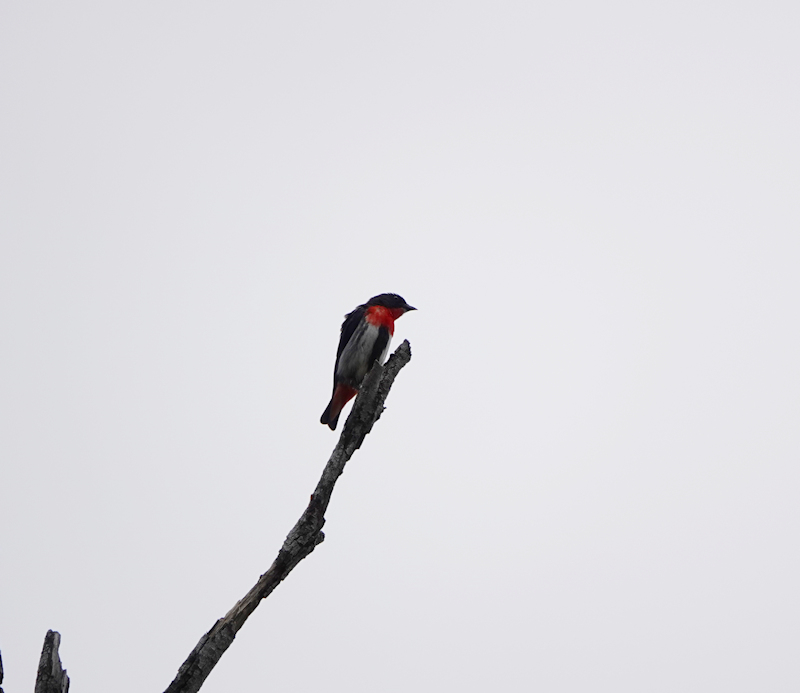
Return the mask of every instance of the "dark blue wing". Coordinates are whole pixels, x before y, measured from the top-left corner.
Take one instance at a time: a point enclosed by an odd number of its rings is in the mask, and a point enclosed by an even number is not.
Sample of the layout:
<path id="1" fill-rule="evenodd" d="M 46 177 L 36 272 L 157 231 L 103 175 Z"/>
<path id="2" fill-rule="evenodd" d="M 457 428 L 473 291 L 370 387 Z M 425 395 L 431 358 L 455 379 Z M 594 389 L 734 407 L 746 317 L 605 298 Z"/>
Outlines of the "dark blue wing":
<path id="1" fill-rule="evenodd" d="M 360 305 L 350 313 L 346 315 L 341 327 L 341 333 L 340 340 L 337 351 L 337 363 L 345 347 L 352 337 L 365 314 L 365 305 Z"/>
<path id="2" fill-rule="evenodd" d="M 350 340 L 353 336 L 359 324 L 364 318 L 366 309 L 365 305 L 361 305 L 346 315 L 341 327 L 341 333 L 334 369 L 334 382 L 333 386 L 335 391 L 337 382 L 336 377 L 340 358 L 343 351 Z"/>

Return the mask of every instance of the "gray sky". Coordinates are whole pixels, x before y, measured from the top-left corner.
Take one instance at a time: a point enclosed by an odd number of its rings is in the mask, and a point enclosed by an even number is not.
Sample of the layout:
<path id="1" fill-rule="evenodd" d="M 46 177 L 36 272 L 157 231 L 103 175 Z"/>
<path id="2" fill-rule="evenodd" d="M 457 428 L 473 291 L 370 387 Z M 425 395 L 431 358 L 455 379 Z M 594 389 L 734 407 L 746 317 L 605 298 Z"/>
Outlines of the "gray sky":
<path id="1" fill-rule="evenodd" d="M 327 517 L 327 541 L 256 611 L 204 686 L 205 693 L 247 690 L 382 692 L 435 691 L 797 691 L 800 638 L 800 365 L 800 96 L 800 5 L 788 2 L 422 3 L 6 2 L 0 10 L 0 642 L 9 693 L 31 690 L 45 630 L 62 632 L 62 656 L 76 691 L 162 691 L 201 635 L 253 585 L 304 507 L 337 436 L 317 422 L 327 402 L 342 315 L 377 292 L 396 291 L 420 309 L 397 322 L 396 341 L 409 338 L 415 357 L 396 382 L 384 416 L 342 476 Z"/>

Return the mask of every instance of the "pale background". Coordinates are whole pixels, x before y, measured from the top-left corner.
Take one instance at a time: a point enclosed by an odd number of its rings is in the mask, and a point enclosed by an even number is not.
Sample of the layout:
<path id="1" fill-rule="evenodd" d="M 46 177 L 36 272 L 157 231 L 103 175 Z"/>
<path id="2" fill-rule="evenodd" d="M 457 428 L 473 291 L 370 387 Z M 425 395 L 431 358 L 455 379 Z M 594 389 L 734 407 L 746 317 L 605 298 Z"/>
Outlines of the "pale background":
<path id="1" fill-rule="evenodd" d="M 163 691 L 201 635 L 241 597 L 270 563 L 304 506 L 337 437 L 317 422 L 329 396 L 341 316 L 377 292 L 397 291 L 420 310 L 399 320 L 395 339 L 409 338 L 415 356 L 396 382 L 384 416 L 341 478 L 327 517 L 327 541 L 256 611 L 205 685 L 204 691 L 548 691 L 796 691 L 800 689 L 800 275 L 800 4 L 793 2 L 162 2 L 4 2 L 0 11 L 0 641 L 8 693 L 30 692 L 45 631 L 56 628 L 75 693 Z"/>

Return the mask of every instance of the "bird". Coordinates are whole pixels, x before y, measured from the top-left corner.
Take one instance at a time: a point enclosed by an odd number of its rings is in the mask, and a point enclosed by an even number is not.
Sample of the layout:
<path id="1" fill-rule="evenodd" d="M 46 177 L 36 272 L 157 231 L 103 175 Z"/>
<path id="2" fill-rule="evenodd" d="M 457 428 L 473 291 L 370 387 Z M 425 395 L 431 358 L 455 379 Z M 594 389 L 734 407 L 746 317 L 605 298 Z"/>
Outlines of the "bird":
<path id="1" fill-rule="evenodd" d="M 341 332 L 334 369 L 334 380 L 331 400 L 320 418 L 320 422 L 329 426 L 331 430 L 335 430 L 342 409 L 348 401 L 356 395 L 363 379 L 376 361 L 382 362 L 388 352 L 390 342 L 394 332 L 394 322 L 404 313 L 417 309 L 408 304 L 400 295 L 392 293 L 385 293 L 374 296 L 346 315 L 341 327 Z"/>

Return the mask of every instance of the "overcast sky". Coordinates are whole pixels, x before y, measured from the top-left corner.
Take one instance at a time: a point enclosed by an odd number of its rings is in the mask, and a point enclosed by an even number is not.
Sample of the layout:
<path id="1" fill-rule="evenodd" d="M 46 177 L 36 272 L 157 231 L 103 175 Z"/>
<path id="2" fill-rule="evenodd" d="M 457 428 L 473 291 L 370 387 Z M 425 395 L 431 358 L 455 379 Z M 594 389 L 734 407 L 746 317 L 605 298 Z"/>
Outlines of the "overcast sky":
<path id="1" fill-rule="evenodd" d="M 61 654 L 76 693 L 163 691 L 198 640 L 265 572 L 307 501 L 338 435 L 322 425 L 342 316 L 375 293 L 398 292 L 420 309 L 398 320 L 394 343 L 409 338 L 414 358 L 396 380 L 384 415 L 342 476 L 327 514 L 326 540 L 255 612 L 203 687 L 205 692 L 262 691 L 397 693 L 439 691 L 786 692 L 800 690 L 800 46 L 797 2 L 185 2 L 10 2 L 0 8 L 0 638 L 7 693 L 31 691 L 46 629 L 62 633 Z"/>

